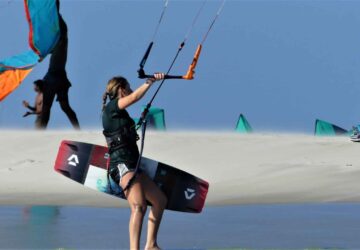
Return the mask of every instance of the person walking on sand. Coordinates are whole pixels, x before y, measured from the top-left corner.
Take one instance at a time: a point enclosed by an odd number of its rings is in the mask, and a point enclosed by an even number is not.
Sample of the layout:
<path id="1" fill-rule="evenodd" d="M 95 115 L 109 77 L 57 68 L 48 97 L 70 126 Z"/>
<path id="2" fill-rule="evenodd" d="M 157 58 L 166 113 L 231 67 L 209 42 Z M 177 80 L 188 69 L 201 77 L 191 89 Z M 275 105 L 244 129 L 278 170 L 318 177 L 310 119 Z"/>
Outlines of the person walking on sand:
<path id="1" fill-rule="evenodd" d="M 135 129 L 135 123 L 130 117 L 126 109 L 127 108 L 142 98 L 154 82 L 164 78 L 164 74 L 157 73 L 134 91 L 130 87 L 130 85 L 126 79 L 120 76 L 111 78 L 107 85 L 105 94 L 103 96 L 102 122 L 103 126 L 103 133 L 108 144 L 110 157 L 108 169 L 110 177 L 121 186 L 123 190 L 127 187 L 130 180 L 132 180 L 131 184 L 124 192 L 130 206 L 131 212 L 129 227 L 130 249 L 139 249 L 141 232 L 143 219 L 147 209 L 147 201 L 152 205 L 149 214 L 148 218 L 147 239 L 145 249 L 160 249 L 157 242 L 157 235 L 164 210 L 167 203 L 167 199 L 165 195 L 146 173 L 140 171 L 137 175 L 134 171 L 139 157 L 139 150 L 136 143 L 138 136 Z M 109 97 L 110 101 L 106 102 Z"/>
<path id="2" fill-rule="evenodd" d="M 38 80 L 34 82 L 34 90 L 37 94 L 35 98 L 35 102 L 34 106 L 30 106 L 29 104 L 30 103 L 24 100 L 23 103 L 22 101 L 24 107 L 30 110 L 31 111 L 27 111 L 23 116 L 24 117 L 26 117 L 30 115 L 36 115 L 35 126 L 36 129 L 40 129 L 41 127 L 41 117 L 42 113 L 43 97 L 43 82 L 42 80 Z"/>
<path id="3" fill-rule="evenodd" d="M 50 113 L 53 102 L 56 95 L 61 108 L 66 115 L 69 119 L 72 125 L 76 129 L 80 129 L 80 127 L 76 114 L 70 106 L 69 102 L 68 93 L 71 84 L 67 76 L 66 69 L 68 41 L 67 30 L 67 26 L 65 22 L 59 12 L 58 13 L 60 30 L 60 36 L 59 40 L 57 44 L 51 53 L 50 61 L 48 71 L 43 80 L 44 84 L 43 101 L 43 106 L 41 120 L 40 125 L 42 129 L 46 129 L 50 118 Z M 58 11 L 60 6 L 59 1 L 56 1 Z"/>

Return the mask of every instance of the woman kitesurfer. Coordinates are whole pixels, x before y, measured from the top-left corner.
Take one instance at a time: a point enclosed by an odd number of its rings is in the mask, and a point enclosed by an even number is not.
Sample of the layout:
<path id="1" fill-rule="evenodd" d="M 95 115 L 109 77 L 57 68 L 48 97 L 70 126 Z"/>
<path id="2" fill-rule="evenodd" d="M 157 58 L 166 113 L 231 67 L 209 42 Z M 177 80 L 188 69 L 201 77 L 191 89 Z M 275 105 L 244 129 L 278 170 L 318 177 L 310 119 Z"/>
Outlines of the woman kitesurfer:
<path id="1" fill-rule="evenodd" d="M 130 206 L 131 212 L 129 225 L 130 249 L 139 249 L 141 230 L 144 216 L 147 209 L 147 201 L 152 205 L 148 218 L 147 239 L 145 249 L 160 249 L 157 243 L 157 235 L 162 216 L 168 200 L 164 194 L 148 176 L 140 171 L 136 174 L 134 171 L 136 167 L 139 156 L 139 151 L 136 142 L 138 138 L 135 128 L 135 124 L 125 109 L 135 103 L 142 98 L 154 82 L 164 79 L 164 73 L 157 73 L 134 91 L 133 92 L 126 78 L 120 76 L 111 78 L 107 85 L 105 93 L 103 97 L 103 111 L 102 116 L 103 130 L 109 149 L 110 159 L 108 168 L 110 177 L 119 184 L 122 188 Z M 109 97 L 110 101 L 106 102 Z M 130 185 L 127 184 L 131 181 Z"/>

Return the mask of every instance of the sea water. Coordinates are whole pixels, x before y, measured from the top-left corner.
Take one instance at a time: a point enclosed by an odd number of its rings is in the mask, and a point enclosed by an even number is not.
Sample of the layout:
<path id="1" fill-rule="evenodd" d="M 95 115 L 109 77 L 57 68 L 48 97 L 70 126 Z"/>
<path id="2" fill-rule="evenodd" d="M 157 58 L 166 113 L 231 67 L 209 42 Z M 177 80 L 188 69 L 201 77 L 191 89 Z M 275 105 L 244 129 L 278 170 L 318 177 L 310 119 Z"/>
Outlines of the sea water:
<path id="1" fill-rule="evenodd" d="M 195 214 L 166 211 L 164 215 L 159 234 L 159 244 L 165 249 L 190 249 L 261 248 L 284 249 L 294 248 L 298 249 L 313 248 L 360 249 L 360 204 L 315 204 L 310 205 L 259 205 L 206 207 L 201 214 Z M 0 249 L 128 249 L 128 229 L 129 209 L 125 208 L 62 207 L 42 206 L 0 206 Z M 145 221 L 142 237 L 142 248 L 144 245 L 146 234 L 146 223 Z"/>

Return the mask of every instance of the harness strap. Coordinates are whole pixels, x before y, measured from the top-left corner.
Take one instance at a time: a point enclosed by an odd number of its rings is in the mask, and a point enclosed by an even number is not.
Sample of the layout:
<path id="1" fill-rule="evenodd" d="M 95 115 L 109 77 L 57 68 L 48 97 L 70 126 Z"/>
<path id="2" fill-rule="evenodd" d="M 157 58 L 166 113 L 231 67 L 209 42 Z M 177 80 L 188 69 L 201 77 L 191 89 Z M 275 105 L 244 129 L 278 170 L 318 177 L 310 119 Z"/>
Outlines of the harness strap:
<path id="1" fill-rule="evenodd" d="M 124 128 L 124 129 L 113 132 L 108 132 L 104 130 L 103 133 L 105 137 L 109 149 L 109 153 L 111 153 L 118 149 L 125 147 L 131 143 L 131 142 L 139 140 L 139 136 L 138 135 L 134 129 L 130 129 Z"/>

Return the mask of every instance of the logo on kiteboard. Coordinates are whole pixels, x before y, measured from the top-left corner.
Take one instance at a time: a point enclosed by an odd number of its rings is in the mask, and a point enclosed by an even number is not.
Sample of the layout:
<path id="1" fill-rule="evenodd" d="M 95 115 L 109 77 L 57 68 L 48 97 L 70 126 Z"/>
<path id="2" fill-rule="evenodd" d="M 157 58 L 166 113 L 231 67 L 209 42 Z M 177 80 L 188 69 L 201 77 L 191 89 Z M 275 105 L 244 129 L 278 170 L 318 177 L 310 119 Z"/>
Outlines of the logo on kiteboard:
<path id="1" fill-rule="evenodd" d="M 66 160 L 68 160 L 68 164 L 76 167 L 79 162 L 78 156 L 74 154 L 73 154 Z"/>
<path id="2" fill-rule="evenodd" d="M 187 200 L 191 200 L 195 195 L 195 190 L 193 189 L 188 188 L 183 192 L 185 193 L 185 197 Z"/>

